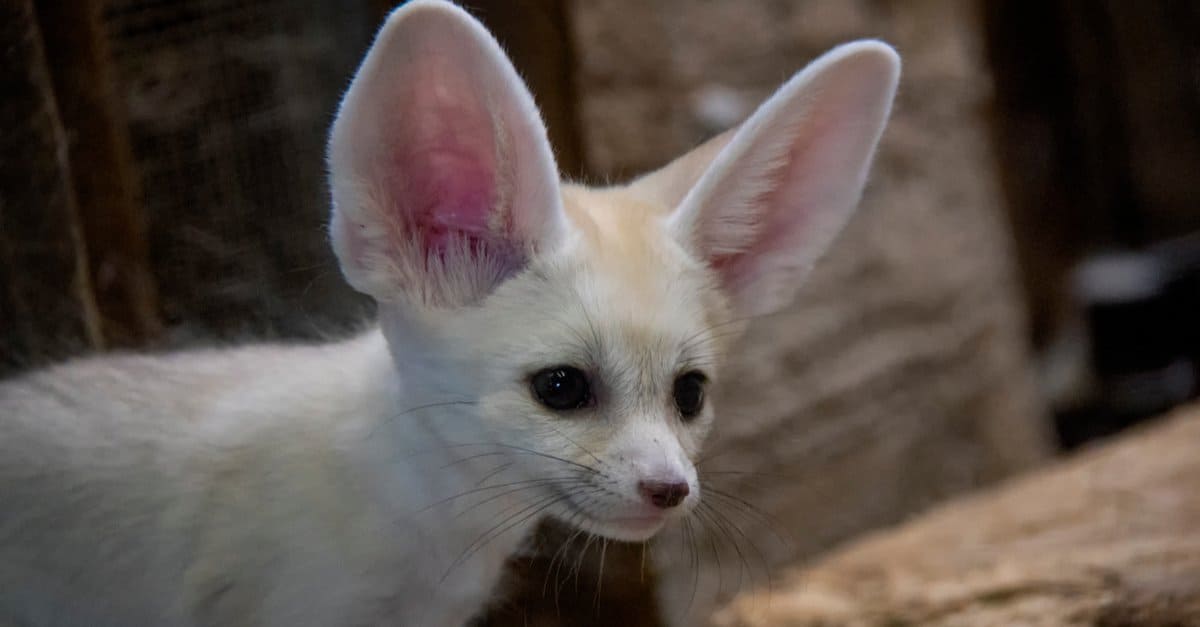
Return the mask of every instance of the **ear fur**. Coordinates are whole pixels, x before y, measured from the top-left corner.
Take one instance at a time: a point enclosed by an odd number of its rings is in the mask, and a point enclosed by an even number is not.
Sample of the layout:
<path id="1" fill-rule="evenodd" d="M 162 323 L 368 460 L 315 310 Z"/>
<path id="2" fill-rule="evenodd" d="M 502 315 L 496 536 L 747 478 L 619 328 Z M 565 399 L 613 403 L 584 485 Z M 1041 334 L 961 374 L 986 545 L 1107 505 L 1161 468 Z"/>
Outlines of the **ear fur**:
<path id="1" fill-rule="evenodd" d="M 379 32 L 341 104 L 330 137 L 328 155 L 334 208 L 330 233 L 345 276 L 355 288 L 382 301 L 401 299 L 439 307 L 464 306 L 481 300 L 502 280 L 521 270 L 536 250 L 556 245 L 564 228 L 558 176 L 544 126 L 529 92 L 497 42 L 475 19 L 451 3 L 434 0 L 413 0 L 393 12 Z"/>
<path id="2" fill-rule="evenodd" d="M 788 81 L 738 128 L 722 134 L 660 170 L 632 183 L 634 188 L 674 208 L 668 220 L 672 232 L 696 254 L 710 263 L 738 312 L 753 316 L 772 312 L 790 303 L 804 276 L 847 221 L 859 201 L 878 140 L 886 124 L 898 82 L 900 62 L 895 50 L 878 41 L 861 41 L 834 48 Z"/>

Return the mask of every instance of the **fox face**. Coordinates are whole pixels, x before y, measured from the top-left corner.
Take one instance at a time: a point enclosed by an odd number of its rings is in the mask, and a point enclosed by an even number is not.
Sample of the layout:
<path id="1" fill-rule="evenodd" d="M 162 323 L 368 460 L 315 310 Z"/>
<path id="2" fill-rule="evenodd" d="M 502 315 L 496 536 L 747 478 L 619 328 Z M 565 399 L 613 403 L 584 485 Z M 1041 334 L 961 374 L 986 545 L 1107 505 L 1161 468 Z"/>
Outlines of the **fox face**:
<path id="1" fill-rule="evenodd" d="M 447 407 L 430 425 L 451 446 L 480 446 L 478 456 L 497 455 L 487 479 L 522 490 L 522 513 L 554 516 L 580 529 L 615 539 L 643 540 L 691 510 L 702 496 L 695 465 L 717 412 L 708 398 L 723 359 L 748 320 L 788 305 L 805 275 L 848 219 L 857 203 L 896 89 L 900 65 L 894 50 L 876 41 L 839 46 L 795 76 L 743 123 L 660 169 L 624 185 L 599 189 L 560 182 L 546 132 L 530 94 L 496 41 L 469 15 L 449 3 L 417 0 L 398 9 L 383 26 L 341 105 L 328 146 L 334 209 L 330 234 L 343 271 L 352 286 L 376 298 L 399 384 L 412 403 Z"/>

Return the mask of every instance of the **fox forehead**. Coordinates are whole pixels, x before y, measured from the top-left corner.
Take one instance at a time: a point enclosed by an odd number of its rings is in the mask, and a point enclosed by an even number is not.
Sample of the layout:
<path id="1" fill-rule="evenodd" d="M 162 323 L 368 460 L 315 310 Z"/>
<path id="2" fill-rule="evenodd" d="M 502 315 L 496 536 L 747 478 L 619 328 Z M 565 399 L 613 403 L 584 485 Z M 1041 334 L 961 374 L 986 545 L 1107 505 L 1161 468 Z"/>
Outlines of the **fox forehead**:
<path id="1" fill-rule="evenodd" d="M 572 251 L 573 278 L 578 292 L 609 319 L 620 322 L 624 332 L 634 345 L 645 346 L 672 340 L 679 341 L 716 323 L 728 310 L 707 264 L 690 255 L 668 230 L 665 220 L 672 208 L 649 198 L 635 187 L 592 188 L 575 185 L 563 185 L 562 194 L 565 213 L 578 233 L 578 244 Z"/>
<path id="2" fill-rule="evenodd" d="M 574 252 L 575 262 L 586 275 L 585 279 L 596 283 L 593 289 L 618 292 L 614 294 L 644 313 L 671 311 L 673 304 L 693 309 L 701 304 L 692 301 L 708 287 L 709 277 L 704 264 L 692 258 L 671 236 L 663 221 L 671 208 L 639 196 L 635 190 L 626 187 L 592 188 L 575 185 L 564 185 L 562 191 L 564 211 L 579 236 Z"/>
<path id="3" fill-rule="evenodd" d="M 692 257 L 671 235 L 663 219 L 670 208 L 641 198 L 638 190 L 563 185 L 563 205 L 573 233 L 569 244 L 534 259 L 527 275 L 499 287 L 494 298 L 488 299 L 472 318 L 461 322 L 491 328 L 487 320 L 507 319 L 516 325 L 500 342 L 499 355 L 516 356 L 524 368 L 544 367 L 560 362 L 596 369 L 613 385 L 634 397 L 659 393 L 664 382 L 682 368 L 700 368 L 711 378 L 721 347 L 714 342 L 710 331 L 730 316 L 728 306 L 706 264 Z"/>

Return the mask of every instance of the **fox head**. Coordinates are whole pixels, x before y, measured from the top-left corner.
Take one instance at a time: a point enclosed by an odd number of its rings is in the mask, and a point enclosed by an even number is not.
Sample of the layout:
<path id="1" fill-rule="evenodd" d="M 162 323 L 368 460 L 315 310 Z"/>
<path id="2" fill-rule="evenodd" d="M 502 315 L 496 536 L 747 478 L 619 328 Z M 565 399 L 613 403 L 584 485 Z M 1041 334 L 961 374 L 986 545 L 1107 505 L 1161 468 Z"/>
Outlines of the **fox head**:
<path id="1" fill-rule="evenodd" d="M 835 48 L 789 80 L 739 127 L 714 138 L 667 166 L 624 185 L 599 189 L 561 182 L 535 102 L 499 45 L 478 21 L 448 2 L 414 1 L 395 11 L 380 31 L 341 104 L 328 146 L 333 199 L 332 243 L 350 284 L 376 299 L 398 378 L 412 396 L 433 401 L 462 401 L 466 417 L 488 440 L 513 452 L 509 474 L 540 479 L 545 513 L 613 539 L 644 540 L 692 508 L 701 496 L 695 464 L 716 413 L 707 396 L 723 357 L 748 319 L 788 305 L 805 275 L 848 219 L 859 200 L 876 145 L 888 117 L 899 74 L 899 58 L 886 44 L 867 40 Z"/>

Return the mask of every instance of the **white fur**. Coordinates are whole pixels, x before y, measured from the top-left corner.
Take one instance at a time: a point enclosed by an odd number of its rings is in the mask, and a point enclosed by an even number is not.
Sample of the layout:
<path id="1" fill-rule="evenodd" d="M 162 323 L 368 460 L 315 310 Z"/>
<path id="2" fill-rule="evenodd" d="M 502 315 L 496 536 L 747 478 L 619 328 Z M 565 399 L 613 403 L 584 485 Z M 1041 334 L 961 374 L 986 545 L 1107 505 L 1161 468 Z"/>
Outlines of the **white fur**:
<path id="1" fill-rule="evenodd" d="M 781 306 L 854 207 L 895 89 L 898 61 L 889 48 L 871 41 L 838 48 L 790 81 L 745 124 L 660 171 L 626 186 L 599 190 L 558 184 L 545 132 L 529 94 L 490 35 L 462 11 L 444 2 L 412 1 L 389 18 L 345 98 L 331 136 L 332 240 L 349 282 L 380 301 L 380 327 L 348 341 L 321 346 L 260 346 L 153 357 L 119 356 L 81 360 L 0 384 L 0 620 L 23 625 L 460 625 L 486 605 L 507 558 L 540 519 L 551 515 L 592 534 L 641 541 L 689 512 L 702 495 L 694 463 L 715 414 L 710 403 L 695 420 L 683 421 L 671 397 L 675 377 L 697 369 L 713 380 L 745 313 L 764 313 Z M 530 391 L 530 375 L 559 364 L 587 371 L 596 400 L 580 409 L 557 413 L 540 404 Z M 691 493 L 680 506 L 664 511 L 649 504 L 637 490 L 640 481 L 687 482 Z"/>

